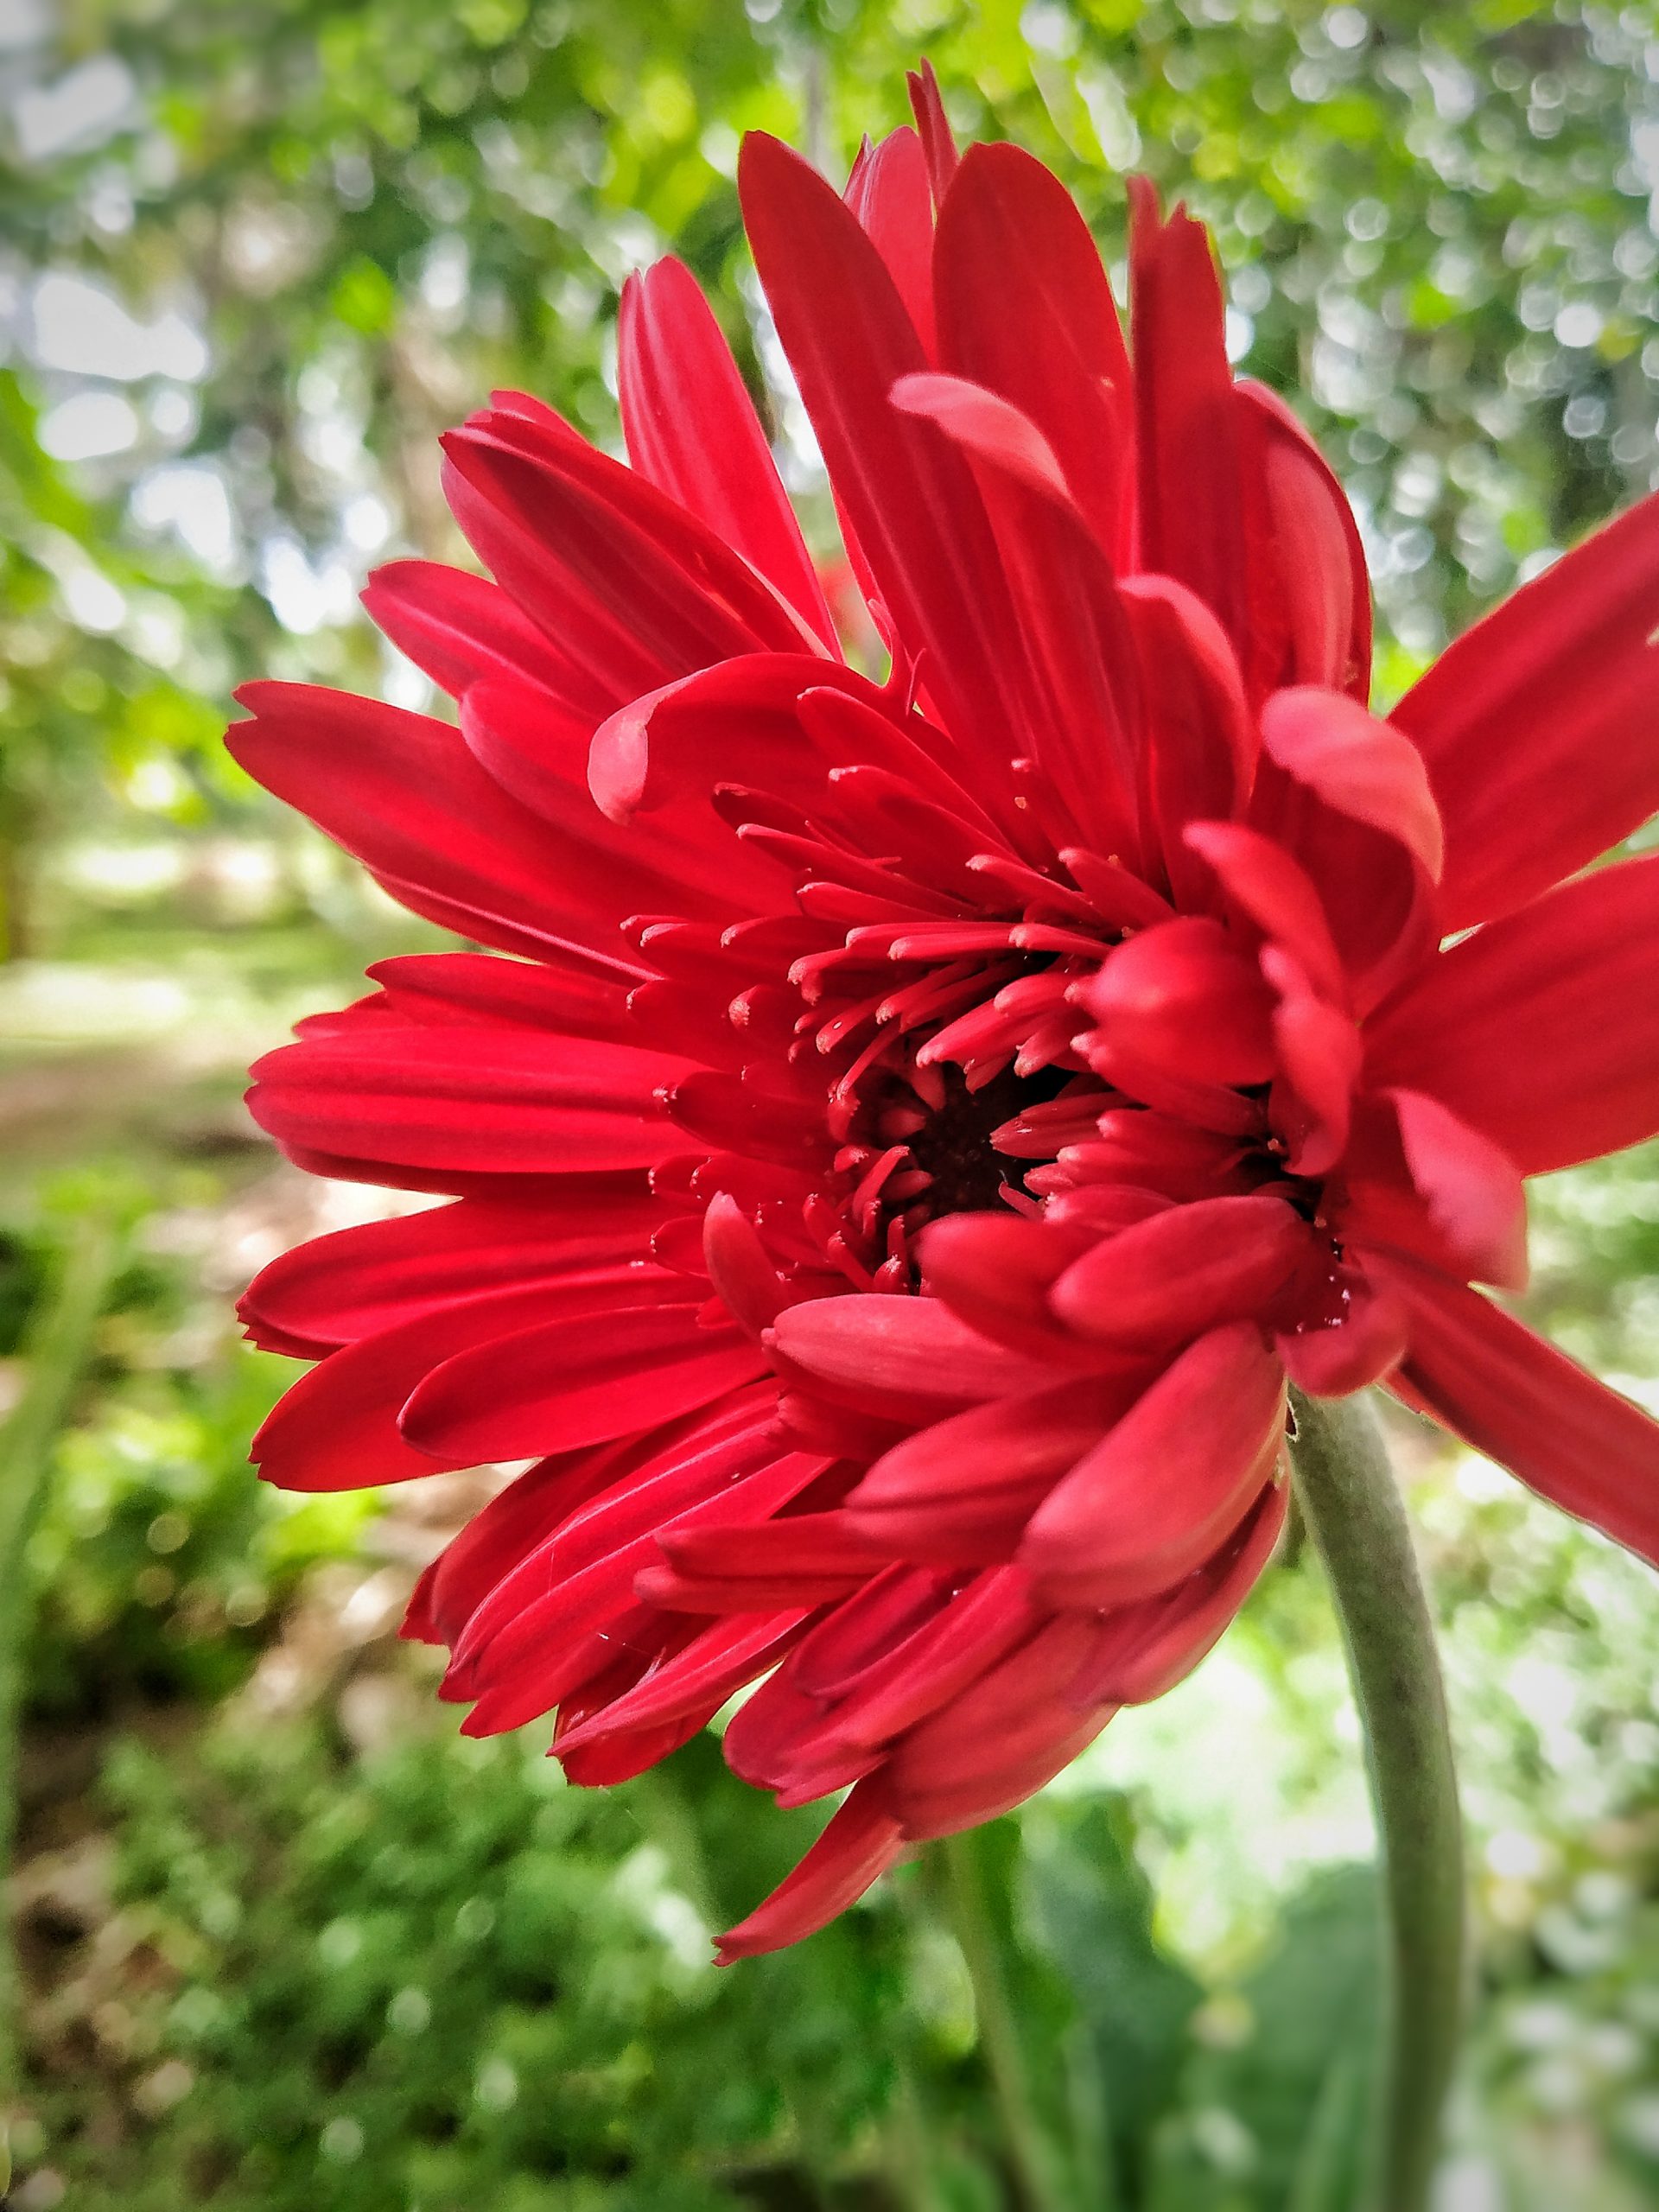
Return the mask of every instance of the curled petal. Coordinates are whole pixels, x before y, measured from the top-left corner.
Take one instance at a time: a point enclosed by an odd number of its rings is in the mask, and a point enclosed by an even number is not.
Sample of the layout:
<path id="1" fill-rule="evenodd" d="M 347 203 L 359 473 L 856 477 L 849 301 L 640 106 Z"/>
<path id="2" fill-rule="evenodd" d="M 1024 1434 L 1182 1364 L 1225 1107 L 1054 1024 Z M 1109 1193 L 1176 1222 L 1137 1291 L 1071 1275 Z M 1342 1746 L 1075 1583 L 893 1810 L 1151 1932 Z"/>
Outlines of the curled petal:
<path id="1" fill-rule="evenodd" d="M 1087 1708 L 1102 1702 L 1120 1707 L 1148 1702 L 1165 1694 L 1192 1672 L 1220 1638 L 1266 1566 L 1284 1525 L 1290 1493 L 1287 1482 L 1269 1481 L 1250 1516 L 1233 1539 L 1177 1589 L 1109 1615 L 1101 1625 L 1098 1644 L 1068 1694 L 1071 1702 Z"/>
<path id="2" fill-rule="evenodd" d="M 781 1948 L 817 1931 L 847 1909 L 900 1856 L 905 1838 L 879 1783 L 865 1783 L 854 1789 L 799 1865 L 755 1911 L 717 1939 L 717 1962 L 723 1965 Z"/>
<path id="3" fill-rule="evenodd" d="M 1241 1195 L 1201 1199 L 1158 1213 L 1096 1244 L 1057 1279 L 1052 1295 L 1052 1309 L 1067 1325 L 1087 1336 L 1127 1348 L 1175 1346 L 1230 1320 L 1271 1313 L 1313 1262 L 1316 1247 L 1307 1226 L 1291 1207 L 1271 1195 Z"/>
<path id="4" fill-rule="evenodd" d="M 1275 1058 L 1271 1025 L 1273 996 L 1256 969 L 1241 954 L 1219 924 L 1203 917 L 1185 917 L 1139 933 L 1107 954 L 1097 975 L 1084 988 L 1084 1001 L 1100 1025 L 1098 1065 L 1109 1077 L 1113 1054 L 1119 1050 L 1186 1081 L 1230 1085 L 1260 1084 L 1273 1074 Z"/>
<path id="5" fill-rule="evenodd" d="M 1041 1597 L 1058 1605 L 1106 1606 L 1131 1603 L 1169 1589 L 1201 1565 L 1233 1533 L 1269 1478 L 1281 1444 L 1284 1417 L 1284 1370 L 1253 1325 L 1237 1325 L 1202 1337 L 1184 1353 L 1058 1486 L 1033 1518 L 1020 1554 Z"/>

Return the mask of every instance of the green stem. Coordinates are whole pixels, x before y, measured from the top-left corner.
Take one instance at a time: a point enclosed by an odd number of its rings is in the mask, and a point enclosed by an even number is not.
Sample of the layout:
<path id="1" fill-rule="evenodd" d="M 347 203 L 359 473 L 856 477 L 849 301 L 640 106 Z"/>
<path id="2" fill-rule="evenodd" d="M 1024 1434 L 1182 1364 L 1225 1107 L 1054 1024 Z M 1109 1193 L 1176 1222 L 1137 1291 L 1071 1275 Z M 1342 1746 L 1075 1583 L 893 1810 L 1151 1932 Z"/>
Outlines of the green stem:
<path id="1" fill-rule="evenodd" d="M 1295 1394 L 1294 1478 L 1306 1522 L 1332 1587 L 1363 1726 L 1383 1867 L 1390 1973 L 1374 2202 L 1378 2212 L 1424 2212 L 1438 2152 L 1442 2112 L 1457 2054 L 1463 2006 L 1465 1883 L 1457 1787 L 1435 1639 L 1406 1514 L 1372 1408 L 1364 1400 L 1316 1401 Z"/>
<path id="2" fill-rule="evenodd" d="M 1056 2171 L 1052 2145 L 1044 2131 L 1030 2089 L 1024 2052 L 999 1956 L 996 1936 L 984 1892 L 983 1875 L 972 1834 L 950 1836 L 938 1847 L 950 1924 L 967 1970 L 973 1994 L 979 2040 L 985 2058 L 1011 2164 L 1027 2212 L 1068 2212 Z"/>
<path id="3" fill-rule="evenodd" d="M 42 1496 L 55 1440 L 93 1350 L 95 1330 L 116 1262 L 118 1240 L 112 1224 L 100 1215 L 80 1219 L 60 1260 L 56 1280 L 27 1345 L 28 1378 L 22 1393 L 0 1429 L 0 1873 L 9 1869 L 16 1833 L 19 1733 L 25 1688 L 25 1656 L 31 1611 L 24 1555 Z M 0 1915 L 0 2166 L 4 2166 L 4 2121 L 20 2091 L 19 1977 L 8 1918 Z"/>

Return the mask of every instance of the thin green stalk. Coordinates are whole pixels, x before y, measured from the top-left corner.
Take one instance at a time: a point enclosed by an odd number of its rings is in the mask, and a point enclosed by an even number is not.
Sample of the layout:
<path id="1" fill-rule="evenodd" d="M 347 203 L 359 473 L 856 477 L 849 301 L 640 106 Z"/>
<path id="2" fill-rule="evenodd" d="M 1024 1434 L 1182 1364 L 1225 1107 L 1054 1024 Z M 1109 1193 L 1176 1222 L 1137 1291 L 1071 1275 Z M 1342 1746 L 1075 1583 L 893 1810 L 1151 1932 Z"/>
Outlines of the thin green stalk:
<path id="1" fill-rule="evenodd" d="M 1456 2059 L 1463 2011 L 1465 1878 L 1457 1787 L 1435 1640 L 1406 1514 L 1371 1406 L 1365 1400 L 1315 1401 L 1296 1395 L 1294 1459 L 1297 1492 L 1334 1597 L 1362 1724 L 1383 1866 L 1389 1974 L 1373 2202 L 1380 2212 L 1425 2212 L 1438 2153 L 1443 2107 Z"/>
<path id="2" fill-rule="evenodd" d="M 95 1330 L 116 1262 L 118 1241 L 113 1225 L 100 1215 L 79 1221 L 60 1262 L 55 1284 L 25 1348 L 29 1371 L 23 1391 L 0 1430 L 0 1874 L 9 1871 L 16 1833 L 18 1745 L 30 1611 L 24 1555 L 42 1496 L 54 1445 L 93 1349 Z M 0 1913 L 0 2169 L 5 2165 L 3 2124 L 17 2096 L 20 2080 L 19 1983 L 9 1914 Z"/>
<path id="3" fill-rule="evenodd" d="M 938 1850 L 950 1922 L 966 1967 L 973 1993 L 978 2033 L 1010 2160 L 1027 2212 L 1071 2212 L 1057 2171 L 1053 2148 L 1042 2126 L 1030 2088 L 1024 2052 L 1006 1982 L 973 1836 L 965 1834 L 947 1838 Z"/>

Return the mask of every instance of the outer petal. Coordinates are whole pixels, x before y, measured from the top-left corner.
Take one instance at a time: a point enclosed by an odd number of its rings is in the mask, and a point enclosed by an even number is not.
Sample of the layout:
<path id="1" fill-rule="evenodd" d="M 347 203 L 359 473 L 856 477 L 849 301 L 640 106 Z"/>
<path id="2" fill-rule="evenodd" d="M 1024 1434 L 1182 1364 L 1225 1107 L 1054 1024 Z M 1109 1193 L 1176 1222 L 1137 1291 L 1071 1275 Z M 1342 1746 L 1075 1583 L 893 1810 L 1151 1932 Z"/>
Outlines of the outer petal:
<path id="1" fill-rule="evenodd" d="M 1090 1010 L 1100 1024 L 1098 1059 L 1093 1040 L 1087 1046 L 1092 1061 L 1109 1076 L 1113 1055 L 1122 1050 L 1133 1061 L 1148 1062 L 1186 1081 L 1228 1085 L 1262 1084 L 1274 1074 L 1273 995 L 1258 972 L 1218 923 L 1204 917 L 1186 916 L 1142 931 L 1109 952 L 1084 993 Z"/>
<path id="2" fill-rule="evenodd" d="M 848 1908 L 900 1856 L 904 1836 L 879 1783 L 866 1783 L 854 1789 L 798 1867 L 752 1915 L 718 1939 L 718 1963 L 727 1964 L 783 1947 L 817 1931 Z"/>
<path id="3" fill-rule="evenodd" d="M 475 1463 L 468 1452 L 445 1458 L 414 1448 L 397 1429 L 397 1414 L 414 1388 L 438 1363 L 474 1344 L 488 1344 L 572 1301 L 569 1291 L 537 1284 L 428 1311 L 387 1332 L 364 1339 L 327 1357 L 289 1389 L 257 1433 L 251 1450 L 263 1478 L 281 1488 L 309 1492 L 365 1488 Z M 589 1290 L 583 1294 L 598 1303 L 603 1294 Z"/>
<path id="4" fill-rule="evenodd" d="M 1563 1509 L 1591 1523 L 1655 1565 L 1659 1565 L 1659 1426 L 1631 1402 L 1614 1393 L 1479 1294 L 1415 1268 L 1388 1267 L 1387 1276 L 1412 1311 L 1412 1349 L 1400 1372 L 1409 1391 L 1437 1420 Z"/>
<path id="5" fill-rule="evenodd" d="M 846 201 L 880 252 L 927 354 L 935 353 L 933 283 L 933 211 L 926 156 L 917 131 L 906 126 L 894 130 L 874 145 L 867 143 L 852 171 L 845 194 Z"/>
<path id="6" fill-rule="evenodd" d="M 1071 196 L 1046 168 L 1015 145 L 993 144 L 972 147 L 963 161 L 942 208 L 936 252 L 941 365 L 1001 394 L 1034 423 L 1057 455 L 1073 498 L 1106 554 L 1116 563 L 1128 550 L 1125 526 L 1133 517 L 1133 386 L 1117 310 L 1097 249 Z"/>
<path id="7" fill-rule="evenodd" d="M 931 421 L 969 456 L 988 512 L 1032 665 L 1035 712 L 1003 737 L 1035 761 L 1061 801 L 1052 830 L 1141 858 L 1134 765 L 1138 709 L 1130 636 L 1124 607 L 1105 555 L 1069 496 L 1053 453 L 1039 428 L 996 393 L 950 375 L 903 377 L 893 388 L 895 406 Z"/>
<path id="8" fill-rule="evenodd" d="M 532 1325 L 475 1355 L 463 1351 L 435 1369 L 413 1393 L 401 1419 L 404 1433 L 421 1447 L 462 1464 L 563 1452 L 601 1442 L 690 1414 L 760 1374 L 764 1362 L 749 1341 L 731 1326 L 702 1328 L 692 1304 L 666 1302 L 687 1294 L 684 1278 L 669 1278 L 662 1302 L 645 1305 L 642 1268 L 632 1284 L 620 1284 L 604 1307 L 571 1297 L 569 1313 Z"/>
<path id="9" fill-rule="evenodd" d="M 1620 1149 L 1659 1133 L 1659 855 L 1611 867 L 1574 881 L 1453 945 L 1368 1027 L 1368 1079 L 1377 1086 L 1396 1084 L 1430 1093 L 1503 1150 L 1524 1175 L 1544 1172 Z"/>
<path id="10" fill-rule="evenodd" d="M 1447 858 L 1442 893 L 1445 927 L 1454 931 L 1514 909 L 1577 869 L 1638 827 L 1659 805 L 1659 498 L 1650 497 L 1557 562 L 1453 643 L 1393 711 L 1393 718 L 1420 746 L 1446 824 Z"/>
<path id="11" fill-rule="evenodd" d="M 1252 822 L 1295 855 L 1315 883 L 1359 1005 L 1374 1004 L 1436 940 L 1433 887 L 1441 866 L 1441 827 L 1421 760 L 1408 738 L 1344 694 L 1304 686 L 1274 693 L 1262 709 L 1263 758 L 1252 801 Z"/>
<path id="12" fill-rule="evenodd" d="M 815 1300 L 782 1313 L 769 1338 L 783 1358 L 836 1395 L 884 1412 L 891 1403 L 915 1405 L 918 1417 L 982 1402 L 1013 1390 L 1039 1388 L 1054 1379 L 1047 1364 L 982 1338 L 936 1299 L 872 1294 Z"/>
<path id="13" fill-rule="evenodd" d="M 555 1175 L 649 1166 L 678 1146 L 676 1134 L 661 1112 L 656 1094 L 684 1063 L 644 1049 L 507 1029 L 480 1028 L 458 1053 L 453 1028 L 404 1025 L 389 1019 L 356 1033 L 311 1035 L 257 1062 L 249 1107 L 260 1125 L 285 1146 L 438 1173 Z"/>
<path id="14" fill-rule="evenodd" d="M 1117 1706 L 1147 1702 L 1167 1693 L 1196 1668 L 1230 1624 L 1268 1561 L 1285 1522 L 1289 1494 L 1288 1483 L 1272 1482 L 1232 1541 L 1177 1589 L 1107 1616 L 1101 1627 L 1098 1647 L 1068 1695 L 1081 1707 L 1103 1700 Z"/>
<path id="15" fill-rule="evenodd" d="M 361 594 L 365 607 L 382 632 L 444 690 L 458 700 L 480 677 L 509 677 L 534 683 L 574 714 L 577 706 L 565 695 L 566 666 L 542 632 L 522 613 L 505 591 L 485 577 L 427 561 L 404 560 L 387 563 L 372 573 Z"/>
<path id="16" fill-rule="evenodd" d="M 1284 664 L 1268 679 L 1279 684 L 1316 684 L 1346 691 L 1363 706 L 1369 695 L 1372 627 L 1369 577 L 1357 524 L 1340 484 L 1283 400 L 1265 387 L 1245 379 L 1236 387 L 1236 403 L 1255 431 L 1256 463 L 1262 474 L 1267 540 L 1251 546 L 1252 569 L 1262 569 L 1287 629 Z M 1258 609 L 1268 593 L 1257 594 Z"/>
<path id="17" fill-rule="evenodd" d="M 741 552 L 789 599 L 831 652 L 837 651 L 832 619 L 754 408 L 710 307 L 689 270 L 670 257 L 627 280 L 619 316 L 619 388 L 623 424 L 632 465 Z"/>
<path id="18" fill-rule="evenodd" d="M 315 1355 L 472 1296 L 637 1257 L 666 1215 L 644 1183 L 578 1178 L 569 1198 L 550 1207 L 467 1199 L 412 1216 L 350 1228 L 304 1243 L 265 1267 L 245 1295 L 238 1309 L 254 1333 L 271 1329 L 310 1345 Z"/>
<path id="19" fill-rule="evenodd" d="M 226 742 L 234 759 L 276 797 L 299 808 L 415 911 L 501 950 L 535 954 L 553 946 L 582 950 L 593 918 L 588 902 L 560 894 L 560 848 L 545 825 L 508 797 L 474 760 L 453 726 L 377 702 L 305 685 L 259 682 L 243 686 L 237 696 L 255 719 L 231 726 Z M 626 973 L 620 943 L 583 956 L 596 968 Z"/>
<path id="20" fill-rule="evenodd" d="M 1171 1208 L 1102 1241 L 1059 1276 L 1052 1294 L 1054 1310 L 1067 1325 L 1087 1337 L 1128 1347 L 1180 1344 L 1224 1323 L 1271 1313 L 1316 1260 L 1316 1246 L 1306 1223 L 1281 1199 L 1268 1195 L 1221 1196 Z"/>
<path id="21" fill-rule="evenodd" d="M 993 1401 L 918 1431 L 876 1459 L 847 1501 L 845 1517 L 887 1556 L 950 1567 L 1010 1558 L 1027 1518 L 1052 1487 L 1134 1402 L 1141 1376 L 1073 1380 L 1044 1391 Z"/>
<path id="22" fill-rule="evenodd" d="M 913 657 L 925 651 L 925 683 L 994 787 L 1006 783 L 1007 729 L 1020 725 L 1021 655 L 984 512 L 965 462 L 930 429 L 893 410 L 888 397 L 899 377 L 928 367 L 927 359 L 878 251 L 838 197 L 797 154 L 764 134 L 745 139 L 739 173 L 745 219 L 760 276 L 834 485 L 905 645 Z"/>
<path id="23" fill-rule="evenodd" d="M 1248 669 L 1253 641 L 1249 620 L 1240 422 L 1225 349 L 1224 300 L 1208 232 L 1179 207 L 1165 223 L 1148 181 L 1131 180 L 1131 295 L 1139 476 L 1139 568 L 1171 576 L 1196 594 L 1218 619 Z"/>
<path id="24" fill-rule="evenodd" d="M 1093 1607 L 1132 1603 L 1174 1586 L 1227 1541 L 1270 1478 L 1283 1440 L 1283 1368 L 1255 1327 L 1246 1323 L 1215 1332 L 1194 1343 L 1057 1487 L 1033 1517 L 1020 1555 L 1042 1597 L 1055 1604 Z"/>

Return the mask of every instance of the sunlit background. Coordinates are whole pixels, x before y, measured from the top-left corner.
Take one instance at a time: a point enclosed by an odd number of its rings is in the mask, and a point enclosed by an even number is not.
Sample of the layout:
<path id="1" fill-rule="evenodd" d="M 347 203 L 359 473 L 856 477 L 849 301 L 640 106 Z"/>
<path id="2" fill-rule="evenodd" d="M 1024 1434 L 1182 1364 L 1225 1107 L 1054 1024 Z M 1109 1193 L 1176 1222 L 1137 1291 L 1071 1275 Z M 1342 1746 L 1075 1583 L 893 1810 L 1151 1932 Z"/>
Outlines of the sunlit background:
<path id="1" fill-rule="evenodd" d="M 1014 137 L 1061 170 L 1119 263 L 1126 168 L 1142 167 L 1214 225 L 1230 280 L 1234 359 L 1290 397 L 1351 489 L 1377 578 L 1384 703 L 1451 632 L 1659 476 L 1659 14 L 1651 7 L 1100 0 L 0 0 L 0 1706 L 22 1711 L 14 1883 L 22 2079 L 14 2212 L 673 2212 L 868 2207 L 895 2212 L 1350 2212 L 1375 1999 L 1370 1838 L 1355 1726 L 1317 1573 L 1294 1542 L 1218 1654 L 1182 1692 L 1115 1726 L 1047 1796 L 946 1863 L 924 1859 L 798 1952 L 717 1975 L 706 1937 L 756 1900 L 811 1831 L 726 1778 L 709 1743 L 608 1797 L 571 1792 L 543 1756 L 547 1730 L 472 1745 L 394 1630 L 411 1578 L 489 1486 L 452 1475 L 380 1498 L 281 1499 L 253 1483 L 245 1442 L 289 1370 L 238 1343 L 230 1300 L 275 1251 L 385 1202 L 283 1169 L 238 1110 L 240 1070 L 302 1011 L 348 997 L 366 960 L 435 941 L 220 756 L 231 688 L 257 671 L 434 702 L 355 606 L 367 569 L 395 552 L 465 558 L 438 496 L 435 435 L 501 384 L 537 391 L 614 446 L 613 311 L 624 276 L 672 245 L 710 287 L 812 516 L 823 495 L 742 251 L 732 175 L 742 130 L 772 128 L 841 173 L 860 137 L 902 119 L 904 67 L 931 54 L 961 134 Z M 1659 2199 L 1659 1582 L 1403 1420 L 1397 1446 L 1439 1599 L 1465 1788 L 1479 1924 L 1479 1996 L 1444 2188 L 1444 2212 L 1632 2212 Z M 1659 1165 L 1648 1152 L 1540 1186 L 1531 1310 L 1567 1348 L 1659 1409 Z M 988 1947 L 1010 2003 L 1001 2024 L 976 2006 L 966 1961 Z"/>

